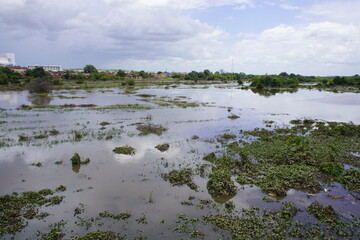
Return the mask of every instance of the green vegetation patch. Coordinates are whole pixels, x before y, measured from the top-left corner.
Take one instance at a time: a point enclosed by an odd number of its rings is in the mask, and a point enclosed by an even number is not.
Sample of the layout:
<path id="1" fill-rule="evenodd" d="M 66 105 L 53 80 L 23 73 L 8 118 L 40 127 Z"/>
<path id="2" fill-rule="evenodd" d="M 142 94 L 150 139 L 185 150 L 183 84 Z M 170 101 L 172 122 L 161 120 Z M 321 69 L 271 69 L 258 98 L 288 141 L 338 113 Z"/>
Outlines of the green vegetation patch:
<path id="1" fill-rule="evenodd" d="M 325 173 L 326 174 L 338 177 L 339 176 L 343 174 L 344 170 L 344 169 L 343 165 L 339 163 L 329 162 L 323 162 L 325 163 L 321 163 L 319 168 L 321 172 Z"/>
<path id="2" fill-rule="evenodd" d="M 177 186 L 188 185 L 191 189 L 196 190 L 197 190 L 198 186 L 194 183 L 192 179 L 193 171 L 189 168 L 184 168 L 186 169 L 177 170 L 173 170 L 166 174 L 163 174 L 162 176 L 164 180 L 168 181 L 172 184 Z"/>
<path id="3" fill-rule="evenodd" d="M 110 213 L 107 211 L 103 211 L 105 212 L 100 212 L 99 215 L 101 218 L 111 218 L 117 220 L 125 220 L 131 217 L 131 214 L 129 213 L 122 213 L 116 214 Z"/>
<path id="4" fill-rule="evenodd" d="M 282 165 L 274 167 L 266 172 L 264 177 L 260 177 L 255 180 L 255 184 L 259 186 L 264 191 L 270 194 L 274 194 L 278 196 L 285 196 L 289 189 L 293 189 L 311 192 L 313 193 L 322 190 L 321 185 L 317 181 L 315 170 L 313 167 L 306 166 L 300 165 Z"/>
<path id="5" fill-rule="evenodd" d="M 61 203 L 64 197 L 60 196 L 46 197 L 55 193 L 49 189 L 44 189 L 37 192 L 31 191 L 20 193 L 13 193 L 12 195 L 8 195 L 0 196 L 0 236 L 3 236 L 7 234 L 14 234 L 20 231 L 27 226 L 27 221 L 31 219 L 42 219 L 49 215 L 44 212 L 39 212 L 41 207 L 45 206 L 49 206 L 56 205 Z"/>
<path id="6" fill-rule="evenodd" d="M 74 153 L 73 157 L 70 159 L 72 163 L 72 165 L 78 165 L 82 164 L 86 165 L 86 164 L 90 163 L 90 159 L 88 158 L 86 158 L 86 159 L 82 161 L 80 155 L 78 153 Z"/>
<path id="7" fill-rule="evenodd" d="M 214 164 L 213 169 L 228 169 L 233 175 L 237 175 L 236 181 L 241 184 L 253 184 L 260 187 L 264 192 L 279 196 L 285 196 L 288 189 L 294 189 L 314 193 L 321 190 L 321 185 L 319 182 L 323 177 L 325 181 L 329 179 L 342 183 L 347 190 L 359 192 L 360 188 L 359 181 L 360 177 L 358 169 L 344 171 L 343 164 L 348 164 L 356 167 L 360 167 L 359 157 L 351 153 L 357 152 L 360 147 L 360 126 L 350 123 L 320 122 L 310 119 L 290 121 L 294 125 L 290 128 L 276 128 L 272 130 L 264 129 L 255 129 L 252 131 L 240 131 L 250 140 L 242 142 L 242 146 L 237 143 L 229 143 L 226 148 L 227 155 L 218 158 L 214 153 L 207 154 L 203 159 Z"/>
<path id="8" fill-rule="evenodd" d="M 168 129 L 159 124 L 159 125 L 151 123 L 142 123 L 137 126 L 137 130 L 138 130 L 142 133 L 139 135 L 147 135 L 152 134 L 159 135 L 159 136 L 163 134 L 163 132 L 167 131 Z"/>
<path id="9" fill-rule="evenodd" d="M 87 235 L 80 237 L 76 237 L 70 239 L 72 240 L 120 240 L 127 239 L 127 237 L 126 236 L 122 236 L 121 234 L 113 232 L 114 231 L 94 231 L 96 232 L 92 232 L 85 234 Z"/>
<path id="10" fill-rule="evenodd" d="M 209 194 L 216 197 L 227 196 L 232 196 L 236 194 L 237 190 L 237 189 L 234 183 L 231 179 L 231 174 L 229 170 L 225 169 L 218 169 L 220 170 L 213 171 L 210 175 L 210 177 L 207 183 L 207 187 Z"/>
<path id="11" fill-rule="evenodd" d="M 324 206 L 316 201 L 307 207 L 308 212 L 315 217 L 320 221 L 324 222 L 328 222 L 330 223 L 337 219 L 338 219 L 338 217 L 335 211 L 331 205 L 325 206 Z"/>
<path id="12" fill-rule="evenodd" d="M 113 149 L 113 152 L 117 154 L 132 155 L 134 155 L 136 152 L 135 148 L 131 147 L 132 146 L 124 145 L 126 146 L 117 147 Z"/>
<path id="13" fill-rule="evenodd" d="M 340 177 L 340 182 L 344 185 L 345 189 L 350 190 L 348 191 L 360 192 L 360 171 L 357 169 L 353 168 L 348 170 L 341 176 Z"/>
<path id="14" fill-rule="evenodd" d="M 240 118 L 240 116 L 234 114 L 230 114 L 232 115 L 228 116 L 228 118 L 234 120 Z"/>
<path id="15" fill-rule="evenodd" d="M 167 143 L 163 143 L 165 144 L 160 144 L 154 147 L 157 149 L 162 152 L 167 151 L 169 149 L 170 145 Z"/>

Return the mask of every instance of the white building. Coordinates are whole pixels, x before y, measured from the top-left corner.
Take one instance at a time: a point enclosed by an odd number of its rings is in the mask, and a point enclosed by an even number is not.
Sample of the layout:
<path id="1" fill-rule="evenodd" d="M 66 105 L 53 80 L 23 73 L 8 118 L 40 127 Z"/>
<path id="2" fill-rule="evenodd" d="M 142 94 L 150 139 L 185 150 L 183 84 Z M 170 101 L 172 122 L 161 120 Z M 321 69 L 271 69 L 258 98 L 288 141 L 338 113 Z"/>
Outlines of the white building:
<path id="1" fill-rule="evenodd" d="M 46 71 L 51 71 L 55 72 L 62 71 L 62 69 L 60 65 L 30 65 L 29 64 L 28 69 L 35 69 L 37 67 L 41 67 Z"/>
<path id="2" fill-rule="evenodd" d="M 13 53 L 4 53 L 0 54 L 0 66 L 4 67 L 9 66 L 7 67 L 11 67 L 15 66 L 15 54 Z"/>

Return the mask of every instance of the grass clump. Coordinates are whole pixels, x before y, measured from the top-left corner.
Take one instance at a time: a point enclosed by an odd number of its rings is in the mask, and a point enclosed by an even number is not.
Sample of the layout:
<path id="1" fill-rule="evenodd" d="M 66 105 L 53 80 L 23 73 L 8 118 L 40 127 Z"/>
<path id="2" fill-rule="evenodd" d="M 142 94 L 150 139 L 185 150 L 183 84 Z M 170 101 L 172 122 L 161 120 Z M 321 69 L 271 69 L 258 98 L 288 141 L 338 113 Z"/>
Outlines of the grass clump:
<path id="1" fill-rule="evenodd" d="M 147 124 L 142 123 L 137 126 L 137 130 L 138 130 L 142 133 L 139 135 L 144 135 L 155 134 L 160 136 L 164 132 L 168 130 L 168 129 L 159 124 L 159 125 L 151 123 L 145 123 Z"/>
<path id="2" fill-rule="evenodd" d="M 117 154 L 132 155 L 134 155 L 136 152 L 135 148 L 131 147 L 132 146 L 124 145 L 126 146 L 117 147 L 113 149 L 113 152 Z"/>
<path id="3" fill-rule="evenodd" d="M 319 168 L 321 172 L 325 173 L 326 174 L 338 177 L 338 176 L 342 175 L 344 171 L 344 167 L 340 163 L 328 162 L 323 162 L 325 163 L 321 163 Z"/>
<path id="4" fill-rule="evenodd" d="M 339 178 L 341 183 L 344 185 L 345 189 L 350 190 L 348 191 L 360 192 L 360 171 L 357 169 L 353 168 L 348 170 Z"/>
<path id="5" fill-rule="evenodd" d="M 191 189 L 195 190 L 199 187 L 193 182 L 192 177 L 193 173 L 191 169 L 189 168 L 184 168 L 186 169 L 177 170 L 173 170 L 166 174 L 163 174 L 163 178 L 168 181 L 172 184 L 176 186 L 188 185 Z"/>
<path id="6" fill-rule="evenodd" d="M 167 151 L 169 149 L 170 145 L 167 143 L 163 143 L 165 144 L 160 144 L 154 147 L 157 149 L 162 152 Z"/>
<path id="7" fill-rule="evenodd" d="M 207 187 L 209 194 L 216 197 L 236 195 L 237 189 L 234 183 L 231 179 L 231 174 L 229 170 L 225 169 L 218 169 L 220 170 L 213 171 L 210 175 L 210 177 L 207 183 Z"/>

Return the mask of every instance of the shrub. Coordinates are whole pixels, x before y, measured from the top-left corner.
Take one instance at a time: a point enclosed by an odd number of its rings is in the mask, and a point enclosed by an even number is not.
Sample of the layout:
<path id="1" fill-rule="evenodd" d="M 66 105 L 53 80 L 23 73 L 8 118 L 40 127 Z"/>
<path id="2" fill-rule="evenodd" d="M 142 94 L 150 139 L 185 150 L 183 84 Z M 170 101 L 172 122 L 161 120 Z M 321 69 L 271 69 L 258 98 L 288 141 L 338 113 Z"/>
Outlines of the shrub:
<path id="1" fill-rule="evenodd" d="M 45 77 L 40 77 L 42 78 L 37 78 L 29 83 L 28 82 L 27 87 L 30 92 L 41 93 L 46 93 L 50 92 L 51 88 L 51 84 L 49 78 Z"/>

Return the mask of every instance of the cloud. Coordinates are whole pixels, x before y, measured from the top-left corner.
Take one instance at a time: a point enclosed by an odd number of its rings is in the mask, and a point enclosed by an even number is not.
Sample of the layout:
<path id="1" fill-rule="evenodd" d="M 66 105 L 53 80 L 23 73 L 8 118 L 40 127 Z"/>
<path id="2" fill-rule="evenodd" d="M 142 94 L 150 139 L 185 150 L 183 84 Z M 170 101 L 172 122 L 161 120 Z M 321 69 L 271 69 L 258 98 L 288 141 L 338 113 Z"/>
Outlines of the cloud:
<path id="1" fill-rule="evenodd" d="M 284 3 L 282 4 L 280 4 L 280 6 L 282 9 L 289 10 L 296 10 L 301 9 L 297 6 L 292 5 Z"/>
<path id="2" fill-rule="evenodd" d="M 303 12 L 306 17 L 316 17 L 320 19 L 325 19 L 330 21 L 334 21 L 342 23 L 360 24 L 360 17 L 359 13 L 360 5 L 360 1 L 356 0 L 347 0 L 337 1 L 332 0 L 328 1 L 323 1 L 325 2 L 315 4 L 308 9 Z"/>
<path id="3" fill-rule="evenodd" d="M 68 1 L 46 0 L 3 0 L 0 10 L 0 52 L 16 52 L 18 61 L 23 65 L 38 63 L 61 64 L 65 67 L 80 67 L 90 63 L 100 67 L 122 68 L 132 70 L 162 70 L 166 69 L 178 71 L 202 70 L 206 68 L 213 70 L 225 69 L 230 71 L 232 59 L 235 63 L 235 70 L 256 73 L 277 73 L 283 71 L 314 74 L 353 73 L 360 62 L 359 28 L 360 22 L 356 9 L 360 8 L 359 1 L 328 1 L 315 4 L 305 9 L 304 5 L 295 6 L 289 1 L 224 0 L 220 1 L 210 0 L 76 0 Z M 296 25 L 284 24 L 273 26 L 260 32 L 236 32 L 236 23 L 232 27 L 235 33 L 230 34 L 220 27 L 196 19 L 192 13 L 197 12 L 206 12 L 206 8 L 228 6 L 221 9 L 243 9 L 236 14 L 245 14 L 248 8 L 258 8 L 261 12 L 266 11 L 269 4 L 289 10 L 298 10 L 302 13 Z M 293 11 L 299 15 L 298 11 Z"/>

